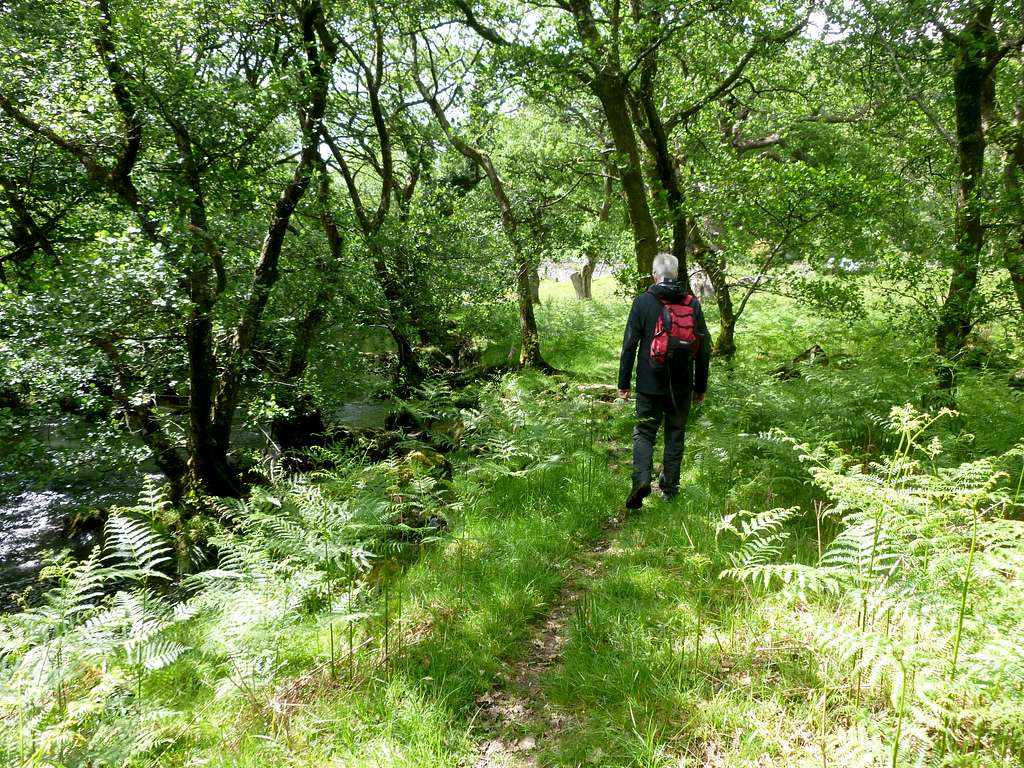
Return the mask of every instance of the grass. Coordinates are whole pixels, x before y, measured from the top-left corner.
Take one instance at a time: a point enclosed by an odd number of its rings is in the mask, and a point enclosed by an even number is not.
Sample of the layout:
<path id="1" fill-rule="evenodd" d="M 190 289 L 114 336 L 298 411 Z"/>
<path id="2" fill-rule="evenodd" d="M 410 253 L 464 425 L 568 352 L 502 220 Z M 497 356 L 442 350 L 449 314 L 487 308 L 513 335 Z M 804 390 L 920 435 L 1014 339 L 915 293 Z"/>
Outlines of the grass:
<path id="1" fill-rule="evenodd" d="M 893 405 L 921 402 L 931 383 L 927 339 L 899 337 L 877 313 L 850 325 L 806 315 L 785 297 L 758 297 L 740 326 L 740 354 L 729 365 L 716 361 L 708 400 L 691 418 L 681 493 L 674 502 L 651 501 L 622 527 L 602 555 L 588 551 L 620 509 L 627 486 L 632 414 L 627 404 L 592 401 L 577 389 L 579 381 L 613 384 L 627 301 L 614 297 L 614 282 L 595 280 L 595 302 L 575 302 L 570 284 L 542 284 L 541 328 L 546 359 L 569 374 L 551 378 L 524 372 L 485 387 L 479 408 L 463 413 L 467 434 L 453 460 L 452 487 L 422 491 L 423 505 L 443 512 L 451 527 L 439 541 L 416 546 L 414 555 L 373 570 L 352 603 L 340 589 L 323 599 L 324 559 L 278 563 L 257 578 L 224 587 L 184 633 L 193 651 L 145 679 L 144 692 L 153 705 L 137 709 L 126 695 L 113 700 L 154 735 L 151 742 L 119 761 L 113 751 L 100 763 L 157 766 L 451 766 L 473 764 L 476 746 L 491 735 L 479 720 L 477 698 L 496 688 L 511 688 L 532 628 L 572 580 L 577 594 L 559 660 L 540 675 L 536 710 L 558 718 L 524 726 L 538 741 L 541 766 L 760 766 L 912 764 L 911 750 L 936 737 L 910 727 L 894 738 L 902 718 L 890 669 L 862 686 L 852 661 L 823 646 L 817 629 L 837 622 L 855 636 L 856 617 L 839 597 L 760 587 L 720 575 L 736 565 L 737 542 L 720 531 L 723 516 L 795 506 L 774 559 L 809 564 L 842 527 L 838 519 L 820 517 L 839 496 L 826 484 L 814 484 L 795 442 L 821 448 L 839 468 L 865 467 L 897 449 L 898 439 L 885 427 Z M 988 630 L 1019 637 L 1024 617 L 1020 566 L 968 561 L 967 521 L 951 514 L 930 519 L 929 535 L 947 544 L 948 556 L 913 554 L 907 584 L 935 597 L 935 606 L 956 605 L 971 592 L 963 656 L 976 662 Z M 922 438 L 945 444 L 923 471 L 938 473 L 967 461 L 1008 452 L 1020 438 L 1019 401 L 996 372 L 968 371 L 961 378 L 959 416 L 938 420 Z M 1011 765 L 1020 758 L 1024 695 L 1011 676 L 997 693 L 963 686 L 956 694 L 971 718 L 949 724 L 950 748 L 937 765 Z M 383 466 L 319 481 L 338 500 L 409 495 L 409 469 Z M 802 377 L 778 383 L 767 372 L 816 342 L 828 351 L 831 365 L 803 368 Z M 1011 490 L 1021 469 L 1019 457 L 1007 456 L 1000 488 Z M 903 618 L 877 619 L 887 637 Z M 83 729 L 107 728 L 102 710 Z M 1011 536 L 1014 520 L 989 520 Z M 346 656 L 350 623 L 356 653 Z M 1004 508 L 1019 515 L 1019 498 Z"/>
<path id="2" fill-rule="evenodd" d="M 598 442 L 583 449 L 537 423 L 520 425 L 503 438 L 564 453 L 549 454 L 545 463 L 511 469 L 506 462 L 482 457 L 467 459 L 466 472 L 457 474 L 456 495 L 467 501 L 447 542 L 428 552 L 392 585 L 391 604 L 403 603 L 401 625 L 391 629 L 392 656 L 382 659 L 379 593 L 376 616 L 368 630 L 376 639 L 357 662 L 358 673 L 355 687 L 342 682 L 313 686 L 301 696 L 293 714 L 276 724 L 266 713 L 275 709 L 273 688 L 259 693 L 258 716 L 240 726 L 223 721 L 202 737 L 178 745 L 161 756 L 162 764 L 187 764 L 196 754 L 213 761 L 207 764 L 239 766 L 272 763 L 290 765 L 452 765 L 469 752 L 473 742 L 470 725 L 475 697 L 493 685 L 514 658 L 531 619 L 541 613 L 557 593 L 565 573 L 563 565 L 571 560 L 581 543 L 598 536 L 611 509 L 586 501 L 613 493 L 615 480 L 602 472 L 588 489 L 586 468 L 597 459 Z M 513 404 L 550 390 L 550 382 L 539 378 L 510 380 L 491 394 L 495 399 L 508 403 L 506 414 L 514 426 L 518 414 Z M 303 651 L 307 668 L 323 660 L 323 620 L 296 626 L 289 632 Z M 545 409 L 530 412 L 540 422 L 565 408 L 551 401 Z M 575 416 L 598 419 L 596 412 L 573 402 Z M 606 413 L 601 415 L 603 425 L 615 427 L 617 422 Z M 512 468 L 524 463 L 513 450 Z M 224 708 L 222 718 L 239 704 Z"/>

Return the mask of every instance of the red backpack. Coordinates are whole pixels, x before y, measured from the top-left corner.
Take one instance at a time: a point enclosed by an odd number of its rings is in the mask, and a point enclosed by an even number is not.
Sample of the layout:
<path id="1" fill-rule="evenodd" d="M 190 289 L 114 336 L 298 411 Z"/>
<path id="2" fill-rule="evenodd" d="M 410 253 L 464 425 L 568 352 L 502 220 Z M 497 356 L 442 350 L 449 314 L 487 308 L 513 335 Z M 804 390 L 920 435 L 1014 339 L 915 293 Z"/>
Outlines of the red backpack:
<path id="1" fill-rule="evenodd" d="M 699 342 L 695 328 L 695 317 L 692 294 L 687 294 L 681 303 L 670 303 L 662 299 L 658 299 L 663 305 L 651 343 L 649 356 L 652 369 L 657 371 L 696 357 L 699 349 Z"/>

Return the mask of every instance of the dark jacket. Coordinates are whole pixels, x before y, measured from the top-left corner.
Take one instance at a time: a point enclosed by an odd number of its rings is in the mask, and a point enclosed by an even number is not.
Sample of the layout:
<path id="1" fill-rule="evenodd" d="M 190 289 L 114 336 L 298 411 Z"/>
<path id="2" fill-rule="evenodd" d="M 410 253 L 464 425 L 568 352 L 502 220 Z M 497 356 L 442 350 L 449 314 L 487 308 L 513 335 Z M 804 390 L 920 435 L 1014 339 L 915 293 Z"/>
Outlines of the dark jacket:
<path id="1" fill-rule="evenodd" d="M 672 303 L 681 302 L 686 294 L 684 288 L 674 281 L 665 281 L 651 287 L 634 300 L 626 326 L 621 354 L 618 381 L 618 389 L 632 389 L 631 382 L 634 364 L 637 360 L 636 392 L 650 395 L 669 395 L 669 381 L 675 393 L 706 392 L 708 383 L 711 341 L 699 302 L 695 296 L 692 300 L 696 333 L 700 341 L 699 350 L 695 360 L 689 360 L 682 366 L 668 370 L 655 371 L 651 366 L 649 355 L 652 338 L 663 306 L 659 298 L 663 298 Z"/>

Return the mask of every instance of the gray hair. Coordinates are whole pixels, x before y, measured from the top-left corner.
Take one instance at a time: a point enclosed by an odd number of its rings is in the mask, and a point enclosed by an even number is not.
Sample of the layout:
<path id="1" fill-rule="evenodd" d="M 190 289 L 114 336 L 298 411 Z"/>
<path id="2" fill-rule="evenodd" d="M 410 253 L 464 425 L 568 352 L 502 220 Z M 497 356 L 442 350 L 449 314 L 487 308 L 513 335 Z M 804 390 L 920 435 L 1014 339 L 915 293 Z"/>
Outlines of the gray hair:
<path id="1" fill-rule="evenodd" d="M 655 280 L 663 280 L 667 279 L 674 280 L 678 278 L 678 259 L 673 254 L 663 252 L 658 254 L 654 257 L 652 270 Z"/>

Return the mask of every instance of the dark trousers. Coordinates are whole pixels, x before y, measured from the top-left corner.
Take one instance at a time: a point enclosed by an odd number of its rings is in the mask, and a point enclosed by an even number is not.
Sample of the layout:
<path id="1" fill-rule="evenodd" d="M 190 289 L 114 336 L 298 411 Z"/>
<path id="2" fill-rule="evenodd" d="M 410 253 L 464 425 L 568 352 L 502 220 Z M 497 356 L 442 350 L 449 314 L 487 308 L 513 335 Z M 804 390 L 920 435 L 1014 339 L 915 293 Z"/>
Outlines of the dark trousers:
<path id="1" fill-rule="evenodd" d="M 676 393 L 674 404 L 671 395 L 649 395 L 637 392 L 635 397 L 637 421 L 634 431 L 633 454 L 633 487 L 650 483 L 652 479 L 654 445 L 659 427 L 665 422 L 663 467 L 659 482 L 662 492 L 671 495 L 678 491 L 680 470 L 684 447 L 686 422 L 690 407 L 691 393 L 687 391 Z"/>

